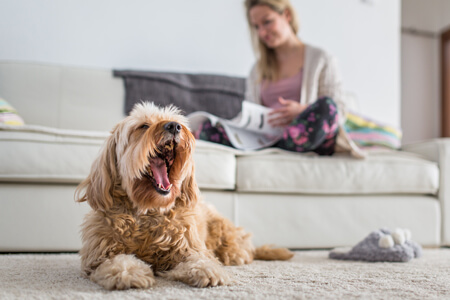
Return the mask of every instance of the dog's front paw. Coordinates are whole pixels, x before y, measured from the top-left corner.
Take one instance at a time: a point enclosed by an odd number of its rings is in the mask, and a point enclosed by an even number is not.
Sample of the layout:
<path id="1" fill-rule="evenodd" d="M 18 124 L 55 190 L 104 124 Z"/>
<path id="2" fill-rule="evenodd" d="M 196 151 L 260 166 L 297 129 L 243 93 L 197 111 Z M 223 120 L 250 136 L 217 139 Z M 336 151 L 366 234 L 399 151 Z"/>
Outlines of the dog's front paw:
<path id="1" fill-rule="evenodd" d="M 212 259 L 208 259 L 190 256 L 188 260 L 179 264 L 172 270 L 160 273 L 158 275 L 171 280 L 178 280 L 195 287 L 212 287 L 222 285 L 227 285 L 231 283 L 231 278 L 227 271 L 216 261 Z"/>
<path id="2" fill-rule="evenodd" d="M 211 287 L 230 284 L 231 280 L 228 273 L 222 266 L 218 265 L 211 265 L 209 266 L 199 266 L 198 268 L 194 267 L 191 270 L 191 276 L 187 282 L 189 285 L 201 288 L 206 287 Z"/>
<path id="3" fill-rule="evenodd" d="M 133 288 L 138 288 L 145 289 L 151 287 L 155 282 L 153 272 L 150 267 L 142 261 L 131 255 L 121 254 L 102 263 L 90 276 L 91 280 L 109 290 L 123 290 Z"/>

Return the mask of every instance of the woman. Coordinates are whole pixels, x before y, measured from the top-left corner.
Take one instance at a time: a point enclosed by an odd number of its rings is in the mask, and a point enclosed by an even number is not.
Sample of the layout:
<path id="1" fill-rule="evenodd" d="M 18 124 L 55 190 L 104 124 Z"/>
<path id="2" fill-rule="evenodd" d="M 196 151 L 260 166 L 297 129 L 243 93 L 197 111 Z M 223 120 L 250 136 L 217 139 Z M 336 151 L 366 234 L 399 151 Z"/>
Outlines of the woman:
<path id="1" fill-rule="evenodd" d="M 340 81 L 333 58 L 322 50 L 304 43 L 297 37 L 298 27 L 298 18 L 289 0 L 245 0 L 245 6 L 254 48 L 257 53 L 258 60 L 252 69 L 246 83 L 246 100 L 273 108 L 269 122 L 272 126 L 282 126 L 284 130 L 283 138 L 274 146 L 287 150 L 298 152 L 307 152 L 312 151 L 322 155 L 331 155 L 337 150 L 350 151 L 355 157 L 364 157 L 363 152 L 349 139 L 342 126 L 345 121 L 345 106 L 342 101 Z M 199 136 L 202 139 L 208 139 L 213 133 L 216 138 L 220 134 L 220 143 L 229 144 L 227 137 L 222 128 L 217 128 L 205 123 Z"/>

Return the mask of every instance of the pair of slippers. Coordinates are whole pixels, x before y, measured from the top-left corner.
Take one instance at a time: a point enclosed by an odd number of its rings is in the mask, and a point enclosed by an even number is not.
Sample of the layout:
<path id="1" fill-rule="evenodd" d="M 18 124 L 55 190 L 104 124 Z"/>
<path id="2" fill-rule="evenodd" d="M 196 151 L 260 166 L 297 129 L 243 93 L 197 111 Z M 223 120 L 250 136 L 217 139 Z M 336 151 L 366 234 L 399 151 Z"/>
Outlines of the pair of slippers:
<path id="1" fill-rule="evenodd" d="M 422 247 L 411 240 L 411 232 L 407 229 L 402 229 L 398 228 L 392 232 L 386 229 L 382 229 L 372 232 L 363 240 L 352 248 L 337 248 L 332 250 L 329 254 L 329 258 L 344 260 L 352 260 L 372 262 L 407 262 L 414 258 L 419 258 L 422 254 Z"/>

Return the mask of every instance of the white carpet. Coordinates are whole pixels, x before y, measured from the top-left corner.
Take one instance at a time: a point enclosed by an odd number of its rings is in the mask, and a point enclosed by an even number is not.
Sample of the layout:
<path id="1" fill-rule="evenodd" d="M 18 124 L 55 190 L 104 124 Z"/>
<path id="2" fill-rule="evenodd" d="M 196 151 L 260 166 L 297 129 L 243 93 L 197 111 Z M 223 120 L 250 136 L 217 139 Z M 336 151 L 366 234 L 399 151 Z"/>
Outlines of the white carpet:
<path id="1" fill-rule="evenodd" d="M 0 299 L 210 299 L 348 299 L 356 298 L 363 299 L 450 299 L 450 249 L 426 249 L 422 258 L 406 263 L 368 263 L 331 260 L 327 258 L 328 251 L 298 251 L 292 260 L 285 262 L 269 262 L 257 261 L 250 265 L 227 268 L 234 275 L 235 283 L 229 286 L 201 289 L 193 288 L 181 283 L 168 281 L 158 278 L 154 287 L 148 290 L 106 291 L 81 275 L 79 257 L 75 254 L 52 254 L 0 255 Z"/>

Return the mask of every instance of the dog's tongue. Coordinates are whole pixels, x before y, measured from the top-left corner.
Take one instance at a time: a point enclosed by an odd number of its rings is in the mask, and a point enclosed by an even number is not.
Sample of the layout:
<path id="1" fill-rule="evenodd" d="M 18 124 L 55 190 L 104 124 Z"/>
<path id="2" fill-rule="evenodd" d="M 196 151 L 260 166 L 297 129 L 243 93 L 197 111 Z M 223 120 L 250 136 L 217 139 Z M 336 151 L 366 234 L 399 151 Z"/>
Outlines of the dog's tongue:
<path id="1" fill-rule="evenodd" d="M 168 178 L 167 169 L 166 165 L 163 159 L 162 159 L 158 157 L 151 159 L 150 166 L 151 169 L 153 174 L 153 178 L 155 179 L 157 185 L 161 185 L 166 190 L 170 188 L 170 182 Z"/>

